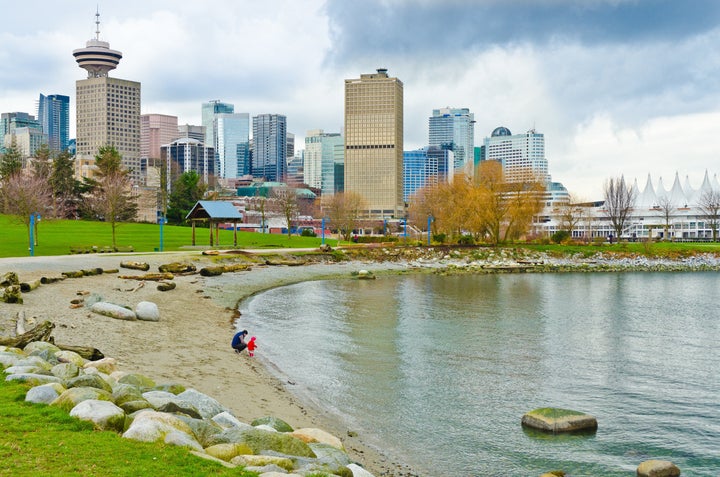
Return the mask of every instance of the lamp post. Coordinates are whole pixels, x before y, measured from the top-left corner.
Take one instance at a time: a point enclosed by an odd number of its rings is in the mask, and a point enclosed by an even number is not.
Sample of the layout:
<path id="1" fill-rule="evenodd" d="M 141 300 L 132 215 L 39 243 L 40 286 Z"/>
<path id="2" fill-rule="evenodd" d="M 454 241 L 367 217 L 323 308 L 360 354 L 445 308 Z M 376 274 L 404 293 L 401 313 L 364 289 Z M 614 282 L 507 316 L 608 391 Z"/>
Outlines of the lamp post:
<path id="1" fill-rule="evenodd" d="M 431 244 L 431 224 L 434 220 L 434 217 L 431 215 L 428 216 L 427 229 L 427 241 L 429 247 Z"/>
<path id="2" fill-rule="evenodd" d="M 159 227 L 159 251 L 162 252 L 164 247 L 163 227 L 166 222 L 166 218 L 164 215 L 160 215 L 158 219 Z"/>
<path id="3" fill-rule="evenodd" d="M 325 217 L 322 217 L 321 224 L 321 245 L 324 245 L 325 243 Z"/>
<path id="4" fill-rule="evenodd" d="M 31 213 L 29 217 L 29 252 L 30 256 L 34 256 L 34 235 L 35 217 L 35 213 Z"/>
<path id="5" fill-rule="evenodd" d="M 404 232 L 403 232 L 405 240 L 407 241 L 407 217 L 404 217 L 403 220 L 404 228 Z"/>

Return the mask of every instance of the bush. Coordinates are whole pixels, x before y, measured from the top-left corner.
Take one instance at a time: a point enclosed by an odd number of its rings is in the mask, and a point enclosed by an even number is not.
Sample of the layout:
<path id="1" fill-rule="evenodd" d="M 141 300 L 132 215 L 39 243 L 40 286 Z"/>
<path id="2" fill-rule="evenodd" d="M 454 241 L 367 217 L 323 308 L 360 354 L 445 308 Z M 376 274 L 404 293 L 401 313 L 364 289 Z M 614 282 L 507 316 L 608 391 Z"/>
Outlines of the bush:
<path id="1" fill-rule="evenodd" d="M 570 234 L 571 233 L 566 230 L 560 230 L 552 234 L 551 239 L 554 242 L 558 244 L 564 242 L 570 238 Z"/>
<path id="2" fill-rule="evenodd" d="M 313 229 L 308 228 L 304 228 L 301 233 L 300 235 L 303 237 L 316 237 L 317 235 L 314 231 Z"/>
<path id="3" fill-rule="evenodd" d="M 467 235 L 462 235 L 458 240 L 458 245 L 474 245 L 475 241 L 472 235 L 466 234 Z"/>
<path id="4" fill-rule="evenodd" d="M 446 240 L 446 234 L 442 233 L 437 233 L 439 234 L 433 234 L 432 237 L 432 242 L 441 243 L 439 244 L 444 244 Z"/>

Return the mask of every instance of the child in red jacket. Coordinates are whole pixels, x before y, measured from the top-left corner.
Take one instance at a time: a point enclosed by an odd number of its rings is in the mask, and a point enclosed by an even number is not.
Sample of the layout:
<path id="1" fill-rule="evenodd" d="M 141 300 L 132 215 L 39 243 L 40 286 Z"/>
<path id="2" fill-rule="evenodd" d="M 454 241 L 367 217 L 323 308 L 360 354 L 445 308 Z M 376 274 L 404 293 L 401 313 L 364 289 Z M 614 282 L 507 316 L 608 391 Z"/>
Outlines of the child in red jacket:
<path id="1" fill-rule="evenodd" d="M 257 347 L 256 340 L 256 336 L 252 336 L 247 344 L 247 347 L 248 353 L 250 357 L 254 356 L 254 351 Z"/>

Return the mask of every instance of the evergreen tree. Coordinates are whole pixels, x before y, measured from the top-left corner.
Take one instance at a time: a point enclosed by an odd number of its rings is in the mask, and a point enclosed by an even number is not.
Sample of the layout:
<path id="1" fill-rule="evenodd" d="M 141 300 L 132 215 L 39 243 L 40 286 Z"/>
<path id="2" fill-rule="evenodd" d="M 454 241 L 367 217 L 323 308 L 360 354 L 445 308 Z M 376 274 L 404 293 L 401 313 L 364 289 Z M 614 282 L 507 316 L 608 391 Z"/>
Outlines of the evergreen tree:
<path id="1" fill-rule="evenodd" d="M 69 152 L 63 151 L 52 160 L 52 168 L 49 179 L 52 190 L 54 201 L 58 205 L 60 210 L 64 210 L 64 215 L 68 217 L 72 217 L 76 215 L 81 193 L 81 183 L 74 178 L 74 170 L 73 161 Z"/>
<path id="2" fill-rule="evenodd" d="M 124 169 L 122 165 L 122 157 L 115 147 L 111 145 L 101 146 L 96 156 L 95 154 L 95 164 L 98 170 L 96 174 L 100 177 L 103 177 L 114 174 L 119 173 L 127 175 L 127 170 Z"/>
<path id="3" fill-rule="evenodd" d="M 169 197 L 168 204 L 167 218 L 169 223 L 182 224 L 185 218 L 197 201 L 202 199 L 207 189 L 207 185 L 200 182 L 200 177 L 198 173 L 194 171 L 189 171 L 182 174 L 174 183 Z"/>
<path id="4" fill-rule="evenodd" d="M 0 161 L 0 179 L 4 181 L 8 179 L 13 175 L 21 171 L 23 166 L 22 163 L 22 154 L 17 144 L 16 138 L 13 134 L 11 141 L 11 145 L 7 148 Z"/>
<path id="5" fill-rule="evenodd" d="M 42 180 L 49 180 L 52 170 L 52 153 L 47 144 L 44 143 L 36 150 L 35 157 L 32 161 L 33 176 Z"/>

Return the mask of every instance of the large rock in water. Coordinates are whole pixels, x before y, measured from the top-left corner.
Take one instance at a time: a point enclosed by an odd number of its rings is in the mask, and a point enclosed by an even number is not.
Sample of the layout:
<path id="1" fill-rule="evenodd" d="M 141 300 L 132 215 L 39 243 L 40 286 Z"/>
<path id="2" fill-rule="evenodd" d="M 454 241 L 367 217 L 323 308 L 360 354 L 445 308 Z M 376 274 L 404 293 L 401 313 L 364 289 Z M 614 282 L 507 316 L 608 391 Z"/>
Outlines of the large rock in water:
<path id="1" fill-rule="evenodd" d="M 540 408 L 529 412 L 522 416 L 521 423 L 525 426 L 549 432 L 571 432 L 596 430 L 598 426 L 596 418 L 591 415 L 571 410 L 556 408 Z"/>
<path id="2" fill-rule="evenodd" d="M 641 463 L 637 469 L 637 477 L 677 477 L 681 475 L 681 472 L 679 468 L 671 462 L 659 460 L 649 460 Z"/>

